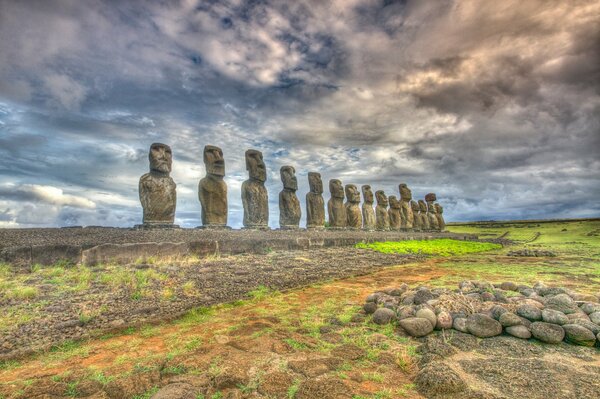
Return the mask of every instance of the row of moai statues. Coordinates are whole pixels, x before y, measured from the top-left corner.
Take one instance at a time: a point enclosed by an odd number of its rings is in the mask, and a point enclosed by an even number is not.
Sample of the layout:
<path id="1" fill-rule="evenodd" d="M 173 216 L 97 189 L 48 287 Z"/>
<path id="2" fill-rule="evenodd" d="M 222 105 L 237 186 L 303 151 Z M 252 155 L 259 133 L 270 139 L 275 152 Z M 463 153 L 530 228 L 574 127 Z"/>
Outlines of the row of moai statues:
<path id="1" fill-rule="evenodd" d="M 328 223 L 331 229 L 398 230 L 444 231 L 443 207 L 436 203 L 436 196 L 432 193 L 426 195 L 425 200 L 413 201 L 411 190 L 405 184 L 399 184 L 400 200 L 395 196 L 386 196 L 383 190 L 376 191 L 374 195 L 369 185 L 362 185 L 363 204 L 360 208 L 360 193 L 356 185 L 348 184 L 344 187 L 339 179 L 329 180 L 331 197 L 327 204 Z M 154 142 L 149 150 L 150 172 L 142 176 L 139 183 L 139 195 L 143 210 L 143 227 L 173 227 L 176 204 L 176 184 L 170 176 L 172 165 L 172 151 L 168 145 Z M 206 168 L 206 176 L 199 181 L 198 193 L 201 209 L 202 228 L 227 228 L 228 205 L 227 200 L 227 186 L 224 180 L 225 166 L 222 149 L 208 144 L 204 149 L 203 158 Z M 245 154 L 246 169 L 250 176 L 242 185 L 241 193 L 244 212 L 243 223 L 245 229 L 268 229 L 268 195 L 265 185 L 267 178 L 266 169 L 261 151 L 249 149 Z M 298 229 L 301 217 L 301 205 L 296 193 L 298 185 L 294 167 L 285 165 L 279 170 L 284 189 L 279 193 L 280 229 Z M 325 229 L 325 207 L 321 174 L 309 171 L 308 176 L 310 191 L 306 194 L 307 229 Z M 378 203 L 374 209 L 374 197 Z"/>

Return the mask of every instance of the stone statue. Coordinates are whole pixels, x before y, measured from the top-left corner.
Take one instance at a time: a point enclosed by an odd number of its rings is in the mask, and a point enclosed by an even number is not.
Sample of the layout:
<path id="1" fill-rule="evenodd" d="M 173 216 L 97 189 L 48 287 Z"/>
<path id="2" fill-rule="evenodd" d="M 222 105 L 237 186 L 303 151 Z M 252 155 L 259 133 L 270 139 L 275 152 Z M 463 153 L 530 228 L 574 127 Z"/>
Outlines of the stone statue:
<path id="1" fill-rule="evenodd" d="M 412 200 L 410 202 L 411 208 L 413 212 L 414 220 L 413 226 L 414 230 L 419 230 L 419 231 L 423 230 L 422 223 L 421 215 L 419 214 L 420 210 L 419 205 L 416 201 Z"/>
<path id="2" fill-rule="evenodd" d="M 445 221 L 443 217 L 443 208 L 439 203 L 435 203 L 434 206 L 436 210 L 436 214 L 438 222 L 438 227 L 440 231 L 444 231 L 445 229 Z"/>
<path id="3" fill-rule="evenodd" d="M 347 227 L 354 229 L 361 229 L 363 221 L 362 218 L 362 213 L 360 207 L 360 194 L 356 185 L 352 184 L 347 184 L 345 187 L 345 192 L 347 201 L 345 204 L 347 219 Z"/>
<path id="4" fill-rule="evenodd" d="M 295 168 L 291 166 L 282 166 L 280 169 L 280 174 L 283 185 L 283 189 L 279 194 L 279 204 L 280 214 L 279 223 L 281 229 L 298 229 L 301 216 L 300 202 L 296 194 L 298 188 L 297 179 L 295 175 Z"/>
<path id="5" fill-rule="evenodd" d="M 308 172 L 308 178 L 310 190 L 306 197 L 307 221 L 307 229 L 320 229 L 324 228 L 325 218 L 323 191 L 323 185 L 320 173 L 314 172 Z"/>
<path id="6" fill-rule="evenodd" d="M 201 215 L 203 227 L 212 228 L 226 228 L 228 215 L 227 186 L 224 180 L 225 170 L 225 165 L 222 150 L 218 147 L 210 145 L 205 145 L 203 153 L 203 158 L 206 169 L 206 175 L 199 183 L 198 194 L 201 205 Z"/>
<path id="7" fill-rule="evenodd" d="M 160 143 L 153 143 L 150 147 L 149 154 L 150 172 L 143 175 L 139 181 L 139 196 L 143 209 L 143 226 L 174 227 L 174 218 L 176 206 L 176 184 L 170 176 L 172 165 L 172 153 L 171 149 L 168 145 Z"/>
<path id="8" fill-rule="evenodd" d="M 249 173 L 249 179 L 243 182 L 241 192 L 244 214 L 243 223 L 245 228 L 254 229 L 268 229 L 268 219 L 269 215 L 268 208 L 268 194 L 264 184 L 266 180 L 266 169 L 261 151 L 250 149 L 245 152 L 246 169 Z"/>
<path id="9" fill-rule="evenodd" d="M 331 197 L 328 203 L 328 208 L 329 224 L 330 228 L 339 229 L 347 227 L 347 220 L 346 209 L 343 202 L 344 200 L 344 188 L 341 181 L 337 179 L 331 179 L 329 182 L 329 186 Z"/>
<path id="10" fill-rule="evenodd" d="M 401 207 L 402 229 L 410 230 L 413 229 L 414 220 L 414 216 L 410 202 L 412 199 L 412 195 L 411 191 L 405 183 L 399 185 L 400 194 L 401 200 Z"/>
<path id="11" fill-rule="evenodd" d="M 373 207 L 374 199 L 374 195 L 371 189 L 371 185 L 364 185 L 361 187 L 363 196 L 362 214 L 363 222 L 363 229 L 368 230 L 374 230 L 376 225 L 375 211 Z"/>
<path id="12" fill-rule="evenodd" d="M 439 225 L 434 204 L 436 200 L 436 195 L 433 193 L 429 193 L 425 195 L 425 200 L 427 204 L 427 214 L 429 222 L 430 228 L 432 230 L 439 230 Z"/>
<path id="13" fill-rule="evenodd" d="M 390 230 L 400 230 L 402 225 L 401 210 L 401 205 L 396 196 L 392 195 L 388 196 L 389 208 L 388 212 L 389 218 Z"/>
<path id="14" fill-rule="evenodd" d="M 390 230 L 390 222 L 388 212 L 388 200 L 383 190 L 378 190 L 375 194 L 377 205 L 375 210 L 376 212 L 376 230 Z"/>
<path id="15" fill-rule="evenodd" d="M 431 230 L 431 228 L 428 217 L 427 212 L 427 205 L 424 200 L 419 200 L 418 202 L 420 211 L 419 215 L 421 219 L 422 231 L 427 231 Z"/>

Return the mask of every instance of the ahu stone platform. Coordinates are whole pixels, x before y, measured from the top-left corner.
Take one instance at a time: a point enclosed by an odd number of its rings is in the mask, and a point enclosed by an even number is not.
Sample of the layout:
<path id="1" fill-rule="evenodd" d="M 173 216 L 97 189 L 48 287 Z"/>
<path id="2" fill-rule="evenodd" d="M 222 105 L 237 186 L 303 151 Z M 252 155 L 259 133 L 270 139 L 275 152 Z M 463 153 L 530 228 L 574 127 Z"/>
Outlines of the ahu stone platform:
<path id="1" fill-rule="evenodd" d="M 218 254 L 265 253 L 275 250 L 304 250 L 317 248 L 351 246 L 361 242 L 416 240 L 442 238 L 450 238 L 468 240 L 478 239 L 475 235 L 439 232 L 364 231 L 360 230 L 270 230 L 266 231 L 254 230 L 163 229 L 138 230 L 125 228 L 78 227 L 68 228 L 0 229 L 0 262 L 6 262 L 18 267 L 26 267 L 37 264 L 42 265 L 51 265 L 61 261 L 91 265 L 110 262 L 127 263 L 150 257 L 162 259 L 190 256 L 210 256 Z"/>

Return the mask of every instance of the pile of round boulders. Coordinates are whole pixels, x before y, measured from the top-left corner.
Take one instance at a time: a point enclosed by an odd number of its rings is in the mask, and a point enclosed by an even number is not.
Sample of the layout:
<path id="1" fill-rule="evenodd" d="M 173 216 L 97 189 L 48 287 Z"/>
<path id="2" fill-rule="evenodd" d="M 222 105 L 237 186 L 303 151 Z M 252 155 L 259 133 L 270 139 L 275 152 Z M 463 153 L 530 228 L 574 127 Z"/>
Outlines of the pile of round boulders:
<path id="1" fill-rule="evenodd" d="M 586 346 L 600 346 L 600 298 L 595 295 L 577 293 L 563 287 L 550 287 L 541 282 L 536 283 L 533 287 L 507 282 L 493 284 L 483 281 L 461 281 L 458 289 L 434 288 L 423 286 L 411 289 L 405 283 L 399 287 L 381 290 L 368 296 L 363 308 L 364 312 L 372 315 L 371 321 L 377 324 L 397 323 L 408 335 L 415 337 L 423 337 L 437 330 L 453 329 L 482 338 L 497 336 L 503 333 L 522 339 L 534 338 L 545 343 L 554 344 L 564 341 L 572 344 Z"/>

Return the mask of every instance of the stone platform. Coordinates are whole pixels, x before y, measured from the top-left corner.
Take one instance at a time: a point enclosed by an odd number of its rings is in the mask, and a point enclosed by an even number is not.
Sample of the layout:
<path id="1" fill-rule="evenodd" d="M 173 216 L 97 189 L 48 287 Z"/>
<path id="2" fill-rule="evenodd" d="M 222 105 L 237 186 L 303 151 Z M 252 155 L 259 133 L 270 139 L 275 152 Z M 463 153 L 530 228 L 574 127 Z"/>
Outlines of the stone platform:
<path id="1" fill-rule="evenodd" d="M 350 246 L 360 242 L 414 240 L 441 238 L 450 238 L 472 240 L 478 238 L 474 235 L 443 232 L 394 232 L 349 230 L 295 230 L 270 230 L 266 231 L 244 230 L 166 229 L 143 230 L 126 228 L 78 227 L 70 228 L 0 229 L 0 261 L 23 267 L 36 264 L 49 265 L 62 261 L 92 265 L 108 262 L 128 263 L 145 258 L 168 258 L 188 256 L 209 256 L 217 254 L 263 253 L 275 250 L 302 250 L 318 248 Z"/>

